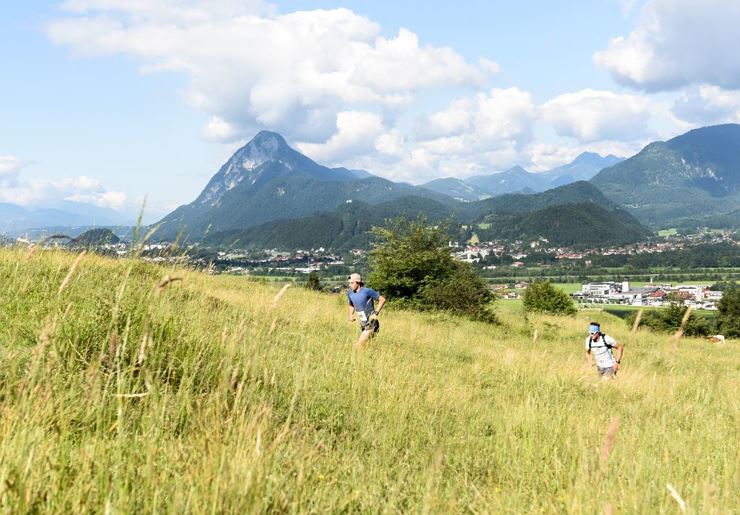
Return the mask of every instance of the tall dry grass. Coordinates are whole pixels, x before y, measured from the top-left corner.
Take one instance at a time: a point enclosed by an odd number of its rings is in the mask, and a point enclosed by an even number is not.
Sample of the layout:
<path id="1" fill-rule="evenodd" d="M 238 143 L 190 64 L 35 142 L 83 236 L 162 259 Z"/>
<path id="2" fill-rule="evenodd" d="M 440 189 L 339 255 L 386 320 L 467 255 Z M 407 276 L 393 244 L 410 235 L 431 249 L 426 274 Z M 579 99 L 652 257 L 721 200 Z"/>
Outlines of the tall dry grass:
<path id="1" fill-rule="evenodd" d="M 76 255 L 40 249 L 34 253 L 0 250 L 0 509 L 5 512 L 372 512 L 597 513 L 673 513 L 678 506 L 669 484 L 692 511 L 712 513 L 738 512 L 738 405 L 736 395 L 740 361 L 732 346 L 719 347 L 686 337 L 674 354 L 670 337 L 631 330 L 619 320 L 597 313 L 605 332 L 628 344 L 622 369 L 616 381 L 600 383 L 594 370 L 583 368 L 583 344 L 589 311 L 572 318 L 525 316 L 510 304 L 498 304 L 499 326 L 488 326 L 445 315 L 383 310 L 382 331 L 362 353 L 352 350 L 358 327 L 347 325 L 345 298 L 289 288 L 272 308 L 279 287 L 235 277 L 216 276 L 86 255 L 59 293 Z M 605 459 L 601 458 L 611 421 L 619 419 L 619 424 Z"/>

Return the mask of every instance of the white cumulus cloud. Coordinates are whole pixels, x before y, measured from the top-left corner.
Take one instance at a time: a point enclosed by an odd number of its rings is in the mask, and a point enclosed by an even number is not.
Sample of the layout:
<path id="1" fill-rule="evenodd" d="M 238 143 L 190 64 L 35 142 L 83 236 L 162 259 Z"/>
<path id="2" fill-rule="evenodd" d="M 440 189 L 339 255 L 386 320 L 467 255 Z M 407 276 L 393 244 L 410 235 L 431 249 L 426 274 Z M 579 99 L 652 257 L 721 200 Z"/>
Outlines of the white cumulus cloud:
<path id="1" fill-rule="evenodd" d="M 452 136 L 464 136 L 467 143 L 474 143 L 475 151 L 498 145 L 502 142 L 517 140 L 519 144 L 524 144 L 531 136 L 531 128 L 536 112 L 530 93 L 514 88 L 503 89 L 494 88 L 488 93 L 479 93 L 473 97 L 457 99 L 450 103 L 447 109 L 432 114 L 422 120 L 417 129 L 418 138 L 425 141 Z"/>
<path id="2" fill-rule="evenodd" d="M 501 69 L 499 64 L 494 61 L 486 58 L 481 58 L 477 61 L 480 68 L 490 74 L 495 75 L 500 73 Z"/>
<path id="3" fill-rule="evenodd" d="M 451 101 L 446 109 L 422 117 L 416 128 L 414 141 L 406 144 L 407 148 L 393 165 L 386 168 L 386 175 L 398 180 L 425 181 L 444 176 L 463 177 L 478 173 L 502 170 L 517 164 L 527 158 L 523 151 L 532 139 L 532 131 L 537 115 L 537 109 L 529 93 L 516 88 L 494 88 L 487 92 Z"/>
<path id="4" fill-rule="evenodd" d="M 380 154 L 399 157 L 403 155 L 406 142 L 403 133 L 398 129 L 394 128 L 387 132 L 378 136 L 375 141 L 375 148 Z"/>
<path id="5" fill-rule="evenodd" d="M 101 207 L 108 207 L 119 210 L 125 207 L 127 197 L 125 193 L 106 190 L 98 180 L 86 176 L 68 177 L 59 180 L 39 179 L 24 180 L 20 176 L 23 165 L 21 160 L 12 156 L 0 156 L 0 202 L 7 202 L 24 206 L 42 205 L 47 202 L 66 200 L 89 203 Z"/>
<path id="6" fill-rule="evenodd" d="M 609 91 L 585 90 L 561 95 L 547 102 L 541 106 L 542 119 L 552 125 L 559 135 L 576 138 L 581 141 L 618 140 L 634 140 L 649 133 L 648 122 L 651 114 L 649 100 L 643 96 L 619 94 Z"/>
<path id="7" fill-rule="evenodd" d="M 724 90 L 716 86 L 706 85 L 691 87 L 681 93 L 683 94 L 675 102 L 672 109 L 673 114 L 680 119 L 693 124 L 706 125 L 720 123 L 740 123 L 740 91 Z"/>
<path id="8" fill-rule="evenodd" d="M 257 127 L 280 131 L 291 140 L 330 144 L 326 141 L 335 134 L 339 113 L 359 111 L 386 112 L 401 109 L 410 104 L 420 90 L 436 87 L 481 84 L 487 74 L 450 48 L 422 44 L 416 34 L 407 29 L 400 29 L 395 37 L 382 37 L 377 23 L 348 9 L 301 11 L 277 15 L 261 2 L 174 0 L 68 0 L 66 14 L 52 21 L 47 28 L 49 39 L 79 55 L 127 55 L 138 61 L 144 74 L 171 69 L 188 75 L 190 82 L 184 98 L 211 117 L 203 133 L 207 139 L 222 141 L 246 139 Z"/>
<path id="9" fill-rule="evenodd" d="M 636 25 L 629 35 L 615 37 L 609 44 L 607 49 L 594 54 L 594 62 L 608 70 L 619 83 L 651 91 L 674 89 L 693 84 L 709 84 L 731 89 L 740 88 L 740 54 L 737 50 L 738 44 L 737 28 L 740 23 L 740 2 L 724 0 L 649 0 L 642 9 Z"/>
<path id="10" fill-rule="evenodd" d="M 213 116 L 206 125 L 203 130 L 203 137 L 209 141 L 229 143 L 235 140 L 238 136 L 236 128 L 228 122 L 217 116 Z"/>
<path id="11" fill-rule="evenodd" d="M 318 162 L 329 163 L 340 162 L 354 156 L 365 154 L 374 151 L 376 139 L 385 132 L 381 118 L 377 113 L 367 112 L 353 112 L 342 112 L 338 114 L 336 123 L 337 131 L 326 143 L 298 143 L 297 147 L 302 152 Z"/>
<path id="12" fill-rule="evenodd" d="M 13 156 L 0 156 L 0 186 L 4 187 L 9 187 L 16 183 L 18 177 L 22 166 L 21 160 Z"/>
<path id="13" fill-rule="evenodd" d="M 676 0 L 647 0 L 632 34 L 616 39 L 593 58 L 621 82 L 647 90 L 701 83 L 703 87 L 688 90 L 674 105 L 657 105 L 652 97 L 586 89 L 560 95 L 538 106 L 528 91 L 516 87 L 491 89 L 487 81 L 501 72 L 499 64 L 485 57 L 471 63 L 452 48 L 427 44 L 415 32 L 403 27 L 389 37 L 375 21 L 345 8 L 278 13 L 275 7 L 262 0 L 66 0 L 60 15 L 46 26 L 49 39 L 79 56 L 124 55 L 139 64 L 142 74 L 171 70 L 187 76 L 187 89 L 181 93 L 186 102 L 207 116 L 201 135 L 205 140 L 229 144 L 246 141 L 261 128 L 279 131 L 301 151 L 322 164 L 365 169 L 393 179 L 417 182 L 448 175 L 461 177 L 506 169 L 517 164 L 536 170 L 561 165 L 586 150 L 627 155 L 652 137 L 698 122 L 701 108 L 718 120 L 731 120 L 737 113 L 729 83 L 739 80 L 740 59 L 727 40 L 738 20 L 733 2 Z M 471 88 L 435 113 L 417 115 L 424 107 L 418 100 L 438 99 L 461 86 Z M 67 197 L 90 198 L 113 205 L 123 201 L 112 192 L 78 189 Z M 635 5 L 634 0 L 620 0 L 628 12 Z M 659 116 L 662 133 L 650 128 Z M 534 141 L 543 132 L 548 142 Z M 0 159 L 0 181 L 4 164 Z"/>

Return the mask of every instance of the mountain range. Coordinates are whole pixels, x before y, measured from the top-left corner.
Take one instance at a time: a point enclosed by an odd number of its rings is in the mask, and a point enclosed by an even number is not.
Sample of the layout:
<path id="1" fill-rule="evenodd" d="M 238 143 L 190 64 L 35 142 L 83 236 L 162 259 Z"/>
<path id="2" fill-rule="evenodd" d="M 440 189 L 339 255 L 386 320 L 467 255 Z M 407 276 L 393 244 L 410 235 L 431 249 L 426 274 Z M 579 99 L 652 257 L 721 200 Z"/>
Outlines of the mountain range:
<path id="1" fill-rule="evenodd" d="M 712 222 L 727 220 L 737 209 L 737 163 L 740 159 L 740 125 L 726 125 L 695 130 L 669 141 L 652 143 L 630 159 L 586 153 L 567 165 L 537 175 L 517 167 L 502 173 L 472 177 L 464 181 L 449 179 L 445 188 L 396 183 L 362 172 L 321 166 L 288 146 L 280 134 L 264 131 L 230 157 L 194 202 L 179 208 L 162 220 L 158 237 L 169 240 L 179 233 L 187 239 L 221 245 L 257 246 L 348 247 L 366 240 L 368 228 L 396 215 L 425 213 L 432 220 L 446 218 L 478 228 L 482 238 L 503 238 L 544 237 L 558 244 L 628 243 L 650 235 L 641 222 L 656 226 L 690 216 L 697 218 L 713 216 Z M 716 199 L 728 202 L 724 208 Z M 551 187 L 562 181 L 567 185 Z"/>
<path id="2" fill-rule="evenodd" d="M 395 183 L 363 171 L 324 167 L 291 148 L 280 134 L 263 130 L 232 156 L 212 178 L 198 197 L 191 203 L 178 208 L 160 222 L 156 237 L 165 240 L 180 236 L 193 241 L 225 242 L 240 239 L 246 245 L 254 246 L 256 241 L 269 246 L 267 234 L 283 231 L 287 234 L 297 234 L 297 229 L 276 223 L 281 220 L 291 220 L 290 224 L 305 223 L 317 228 L 320 224 L 317 219 L 298 221 L 321 212 L 326 226 L 324 231 L 311 230 L 307 233 L 326 233 L 329 227 L 339 227 L 325 218 L 329 214 L 346 224 L 355 213 L 357 217 L 382 223 L 382 219 L 402 213 L 399 206 L 405 206 L 405 212 L 439 212 L 457 219 L 471 221 L 490 212 L 498 202 L 482 201 L 461 203 L 448 194 L 402 183 Z M 595 154 L 584 154 L 568 165 L 544 174 L 532 174 L 520 168 L 501 174 L 474 178 L 473 187 L 483 188 L 492 177 L 508 179 L 510 186 L 501 191 L 546 190 L 545 181 L 567 181 L 578 176 L 585 177 L 595 174 L 599 165 L 619 160 L 611 156 L 604 159 Z M 529 203 L 517 197 L 517 209 Z M 271 222 L 276 222 L 257 231 L 248 230 Z M 520 186 L 525 182 L 533 187 L 528 189 Z M 343 224 L 340 233 L 347 234 Z M 368 215 L 367 210 L 373 210 L 375 215 Z"/>
<path id="3" fill-rule="evenodd" d="M 359 201 L 346 202 L 334 210 L 296 219 L 278 220 L 248 228 L 212 233 L 203 240 L 204 244 L 216 247 L 302 249 L 323 247 L 338 250 L 368 247 L 370 240 L 370 229 L 374 226 L 383 225 L 386 219 L 402 216 L 413 217 L 422 214 L 433 224 L 447 219 L 454 221 L 452 237 L 462 240 L 468 239 L 474 231 L 481 240 L 504 239 L 529 239 L 546 238 L 552 245 L 594 245 L 627 243 L 647 238 L 651 233 L 628 213 L 609 200 L 597 189 L 585 180 L 536 194 L 511 194 L 476 202 L 443 203 L 427 198 L 408 196 L 373 205 Z"/>
<path id="4" fill-rule="evenodd" d="M 65 200 L 51 203 L 43 207 L 32 207 L 28 208 L 10 203 L 0 203 L 0 232 L 8 234 L 19 234 L 35 228 L 109 226 L 133 225 L 133 217 L 118 212 L 112 209 L 100 207 L 90 204 Z"/>
<path id="5" fill-rule="evenodd" d="M 664 142 L 652 142 L 634 156 L 601 171 L 590 181 L 608 197 L 624 206 L 644 223 L 657 227 L 675 225 L 688 218 L 700 219 L 725 215 L 740 208 L 740 126 L 734 123 L 697 129 Z"/>
<path id="6" fill-rule="evenodd" d="M 611 242 L 623 242 L 648 235 L 641 223 L 655 228 L 696 226 L 737 227 L 740 214 L 740 124 L 699 128 L 665 142 L 653 142 L 628 160 L 586 152 L 567 165 L 535 175 L 518 166 L 505 172 L 472 177 L 464 181 L 450 177 L 419 186 L 389 181 L 364 170 L 324 167 L 291 148 L 280 134 L 264 130 L 240 149 L 219 169 L 196 199 L 162 218 L 154 238 L 168 241 L 180 236 L 188 240 L 224 244 L 279 246 L 291 240 L 298 246 L 345 246 L 366 237 L 367 228 L 399 214 L 425 213 L 432 220 L 447 218 L 480 230 L 480 237 L 545 237 L 553 241 L 586 243 L 580 233 L 607 235 Z M 20 230 L 35 226 L 115 226 L 123 222 L 115 211 L 67 201 L 50 207 L 30 209 L 10 204 L 0 204 L 1 231 Z"/>
<path id="7" fill-rule="evenodd" d="M 545 172 L 535 173 L 529 172 L 520 166 L 516 166 L 505 171 L 497 173 L 473 176 L 465 180 L 450 177 L 438 179 L 425 183 L 421 187 L 465 201 L 473 201 L 508 193 L 535 193 L 581 180 L 589 180 L 601 170 L 624 160 L 611 154 L 605 157 L 589 152 L 583 152 L 572 162 Z"/>

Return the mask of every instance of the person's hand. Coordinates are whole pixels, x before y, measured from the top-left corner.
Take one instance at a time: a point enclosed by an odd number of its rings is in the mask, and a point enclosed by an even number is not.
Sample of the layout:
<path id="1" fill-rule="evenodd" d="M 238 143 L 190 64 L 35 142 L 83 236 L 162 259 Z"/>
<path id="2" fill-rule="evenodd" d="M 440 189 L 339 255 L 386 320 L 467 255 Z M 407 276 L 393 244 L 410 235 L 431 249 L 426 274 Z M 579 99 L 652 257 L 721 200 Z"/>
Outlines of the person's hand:
<path id="1" fill-rule="evenodd" d="M 356 321 L 356 319 L 355 315 L 352 315 L 349 317 L 349 321 L 352 323 Z"/>
<path id="2" fill-rule="evenodd" d="M 620 363 L 615 361 L 614 368 L 615 371 L 619 371 L 621 367 Z"/>

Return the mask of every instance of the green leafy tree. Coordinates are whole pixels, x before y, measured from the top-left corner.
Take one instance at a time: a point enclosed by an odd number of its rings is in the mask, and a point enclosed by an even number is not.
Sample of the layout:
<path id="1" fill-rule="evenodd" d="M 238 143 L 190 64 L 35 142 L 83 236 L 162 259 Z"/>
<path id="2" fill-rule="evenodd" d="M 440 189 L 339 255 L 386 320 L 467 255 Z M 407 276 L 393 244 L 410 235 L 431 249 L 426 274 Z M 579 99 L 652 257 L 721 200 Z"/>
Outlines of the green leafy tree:
<path id="1" fill-rule="evenodd" d="M 725 336 L 735 338 L 740 336 L 740 287 L 736 286 L 724 290 L 721 300 L 717 306 L 719 311 L 717 319 L 719 332 Z"/>
<path id="2" fill-rule="evenodd" d="M 558 315 L 573 315 L 577 311 L 573 301 L 563 290 L 554 287 L 549 280 L 536 280 L 525 290 L 523 304 L 526 311 L 547 313 Z"/>
<path id="3" fill-rule="evenodd" d="M 374 227 L 372 231 L 375 238 L 369 256 L 369 265 L 372 271 L 367 282 L 393 302 L 402 303 L 412 308 L 422 310 L 437 309 L 464 315 L 474 319 L 491 322 L 495 320 L 493 313 L 488 310 L 488 306 L 493 299 L 493 295 L 488 289 L 485 281 L 477 275 L 470 265 L 454 260 L 449 251 L 449 225 L 431 226 L 423 215 L 411 220 L 403 217 L 388 221 L 386 227 Z"/>
<path id="4" fill-rule="evenodd" d="M 305 286 L 308 290 L 322 291 L 323 289 L 318 273 L 315 271 L 309 272 Z"/>

